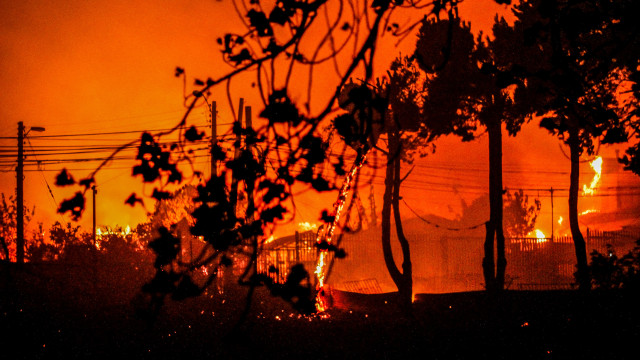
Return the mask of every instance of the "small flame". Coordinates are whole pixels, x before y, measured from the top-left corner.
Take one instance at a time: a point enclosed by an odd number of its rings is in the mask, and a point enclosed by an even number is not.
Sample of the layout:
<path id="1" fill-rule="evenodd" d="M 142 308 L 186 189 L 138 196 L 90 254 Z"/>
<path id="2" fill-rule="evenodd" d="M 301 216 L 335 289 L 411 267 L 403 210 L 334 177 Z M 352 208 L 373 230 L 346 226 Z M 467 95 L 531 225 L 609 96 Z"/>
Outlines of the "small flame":
<path id="1" fill-rule="evenodd" d="M 562 225 L 563 221 L 564 220 L 562 216 L 559 216 L 558 223 L 560 225 Z"/>
<path id="2" fill-rule="evenodd" d="M 317 224 L 312 224 L 308 222 L 300 222 L 302 223 L 298 223 L 298 228 L 302 231 L 307 231 L 316 230 L 317 228 Z"/>
<path id="3" fill-rule="evenodd" d="M 535 235 L 537 244 L 538 243 L 543 243 L 548 241 L 547 237 L 546 236 L 541 230 L 537 229 L 536 228 L 534 232 L 530 232 L 528 235 L 532 237 L 534 235 Z"/>
<path id="4" fill-rule="evenodd" d="M 603 163 L 602 157 L 598 156 L 592 161 L 590 163 L 591 168 L 596 172 L 588 188 L 586 184 L 583 185 L 583 196 L 588 195 L 594 195 L 596 187 L 601 177 L 602 167 L 602 161 Z"/>
<path id="5" fill-rule="evenodd" d="M 597 212 L 597 210 L 595 209 L 590 209 L 586 210 L 580 213 L 580 215 L 584 215 Z"/>
<path id="6" fill-rule="evenodd" d="M 264 244 L 267 244 L 273 242 L 275 239 L 274 235 L 272 235 L 264 241 Z"/>

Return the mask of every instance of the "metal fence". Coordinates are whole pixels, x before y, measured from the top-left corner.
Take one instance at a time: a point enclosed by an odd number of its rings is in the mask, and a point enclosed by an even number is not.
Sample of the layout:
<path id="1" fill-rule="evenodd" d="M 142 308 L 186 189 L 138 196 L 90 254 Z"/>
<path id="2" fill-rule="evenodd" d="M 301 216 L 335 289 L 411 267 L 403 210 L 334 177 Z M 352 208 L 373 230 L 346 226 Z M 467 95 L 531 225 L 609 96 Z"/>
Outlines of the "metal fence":
<path id="1" fill-rule="evenodd" d="M 515 288 L 548 289 L 566 288 L 573 286 L 576 260 L 574 244 L 571 236 L 548 238 L 506 238 L 507 274 L 510 278 Z M 640 237 L 639 233 L 625 230 L 617 231 L 603 231 L 588 229 L 584 235 L 586 245 L 587 255 L 595 251 L 606 254 L 607 245 L 611 245 L 619 254 L 629 251 L 634 245 L 636 240 Z"/>
<path id="2" fill-rule="evenodd" d="M 303 264 L 305 268 L 311 273 L 314 271 L 316 262 L 317 252 L 315 245 L 315 233 L 311 231 L 305 232 L 296 232 L 294 236 L 287 237 L 273 243 L 267 243 L 259 255 L 257 265 L 258 273 L 267 275 L 274 281 L 280 283 L 284 283 L 289 273 L 290 268 L 296 264 Z"/>
<path id="3" fill-rule="evenodd" d="M 434 293 L 482 290 L 484 286 L 482 267 L 484 234 L 481 228 L 470 232 L 460 232 L 454 235 L 444 233 L 412 234 L 406 235 L 410 243 L 415 292 Z M 536 238 L 530 237 L 505 239 L 505 249 L 507 260 L 506 285 L 509 289 L 532 290 L 573 289 L 576 258 L 572 236 L 550 238 Z M 340 246 L 347 252 L 347 258 L 336 261 L 331 273 L 330 284 L 338 289 L 362 293 L 375 293 L 395 291 L 395 286 L 388 273 L 382 254 L 379 231 L 363 231 L 358 233 L 345 235 Z M 298 263 L 303 264 L 314 280 L 313 272 L 316 266 L 317 252 L 314 232 L 305 232 L 269 243 L 261 253 L 258 260 L 258 271 L 281 283 L 285 281 L 291 266 Z M 588 255 L 594 250 L 604 254 L 607 250 L 607 245 L 611 245 L 619 255 L 632 249 L 640 233 L 632 231 L 603 231 L 588 229 L 584 234 Z M 396 263 L 401 264 L 400 251 L 396 248 L 394 252 Z"/>

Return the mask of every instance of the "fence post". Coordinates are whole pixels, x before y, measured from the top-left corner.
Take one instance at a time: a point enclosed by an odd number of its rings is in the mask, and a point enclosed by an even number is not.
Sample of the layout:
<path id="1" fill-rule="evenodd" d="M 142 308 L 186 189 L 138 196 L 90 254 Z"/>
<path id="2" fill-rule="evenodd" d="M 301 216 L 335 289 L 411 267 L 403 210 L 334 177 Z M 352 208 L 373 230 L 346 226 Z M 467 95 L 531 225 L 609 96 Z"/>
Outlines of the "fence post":
<path id="1" fill-rule="evenodd" d="M 299 251 L 300 235 L 298 231 L 295 231 L 295 258 L 296 264 L 299 263 L 300 263 L 300 255 Z"/>

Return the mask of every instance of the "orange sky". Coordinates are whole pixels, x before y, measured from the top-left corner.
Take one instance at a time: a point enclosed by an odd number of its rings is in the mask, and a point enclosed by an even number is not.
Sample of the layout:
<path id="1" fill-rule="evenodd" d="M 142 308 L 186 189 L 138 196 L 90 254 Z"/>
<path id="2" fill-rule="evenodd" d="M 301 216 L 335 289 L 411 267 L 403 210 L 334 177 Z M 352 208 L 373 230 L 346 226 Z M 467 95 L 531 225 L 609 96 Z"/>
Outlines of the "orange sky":
<path id="1" fill-rule="evenodd" d="M 168 128 L 176 124 L 182 113 L 182 81 L 172 76 L 176 66 L 186 67 L 189 83 L 195 78 L 219 77 L 229 69 L 221 60 L 216 38 L 231 29 L 242 31 L 229 0 L 170 1 L 72 0 L 62 2 L 34 1 L 3 1 L 0 5 L 0 108 L 0 137 L 16 137 L 17 121 L 24 121 L 26 126 L 41 126 L 46 128 L 44 135 L 76 134 Z M 465 169 L 487 168 L 487 137 L 473 143 L 461 144 L 456 138 L 438 141 L 436 154 L 422 161 L 412 178 L 416 188 L 406 187 L 405 197 L 420 213 L 435 213 L 454 218 L 460 211 L 460 196 L 468 202 L 484 193 L 481 189 L 462 191 L 459 196 L 452 196 L 452 190 L 428 191 L 433 187 L 420 181 L 454 182 L 455 178 L 463 186 L 483 187 L 488 184 L 486 169 L 470 175 Z M 562 155 L 557 141 L 533 124 L 527 127 L 517 139 L 505 139 L 505 168 L 526 169 L 516 177 L 505 174 L 505 186 L 568 186 L 568 162 Z M 122 204 L 131 192 L 150 194 L 151 188 L 130 177 L 132 162 L 116 162 L 97 176 L 98 192 L 97 211 L 99 225 L 133 225 L 145 219 L 145 212 L 140 208 L 132 209 Z M 47 189 L 47 181 L 57 202 L 71 195 L 74 191 L 54 187 L 54 176 L 63 165 L 46 165 L 42 171 L 25 171 L 25 204 L 36 205 L 36 221 L 44 221 L 46 230 L 54 220 L 70 220 L 55 213 L 56 206 Z M 472 22 L 472 29 L 488 28 L 496 12 L 506 10 L 491 0 L 467 0 L 461 5 L 460 16 Z M 297 198 L 299 221 L 316 221 L 319 209 L 330 208 L 335 195 L 323 196 L 320 203 L 316 194 L 306 193 Z M 381 74 L 399 51 L 408 54 L 416 41 L 410 35 L 398 48 L 390 46 L 396 39 L 385 37 L 376 65 Z M 35 146 L 98 143 L 118 144 L 137 138 L 139 134 L 132 133 L 102 138 L 82 137 L 76 142 L 54 142 L 34 137 L 30 143 Z M 7 195 L 15 193 L 15 172 L 3 166 L 0 173 L 0 191 Z M 221 122 L 230 121 L 224 88 L 215 89 L 211 98 L 218 101 Z M 530 176 L 524 180 L 528 168 L 566 171 L 565 177 Z M 190 119 L 190 123 L 204 126 L 208 123 L 204 109 L 199 107 Z M 259 106 L 242 86 L 237 81 L 233 88 L 235 95 L 248 97 L 248 105 Z M 80 224 L 86 229 L 91 229 L 91 213 L 87 211 Z M 429 169 L 429 164 L 453 167 L 446 171 Z M 304 91 L 292 89 L 294 99 L 303 99 Z M 69 168 L 90 168 L 94 163 L 68 165 Z M 381 207 L 380 187 L 376 187 L 378 211 Z M 76 179 L 84 177 L 89 171 L 74 171 Z M 14 145 L 11 139 L 1 139 L 1 146 Z M 528 153 L 526 160 L 520 159 L 522 153 Z M 584 183 L 589 181 L 591 175 L 586 173 Z M 535 142 L 521 140 L 526 138 L 536 138 Z M 200 166 L 206 169 L 206 158 Z"/>

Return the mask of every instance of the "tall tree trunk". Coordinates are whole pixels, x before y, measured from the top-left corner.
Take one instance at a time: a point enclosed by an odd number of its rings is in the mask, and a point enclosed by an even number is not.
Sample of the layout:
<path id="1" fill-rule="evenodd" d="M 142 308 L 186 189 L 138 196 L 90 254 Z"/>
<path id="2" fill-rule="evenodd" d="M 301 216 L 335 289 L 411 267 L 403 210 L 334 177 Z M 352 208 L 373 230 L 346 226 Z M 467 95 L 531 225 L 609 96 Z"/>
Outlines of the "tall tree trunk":
<path id="1" fill-rule="evenodd" d="M 382 221 L 381 225 L 382 229 L 382 236 L 381 236 L 384 261 L 390 275 L 395 284 L 400 283 L 401 274 L 395 263 L 393 256 L 391 245 L 391 217 L 392 205 L 393 183 L 393 175 L 394 171 L 393 164 L 393 158 L 394 156 L 390 150 L 387 159 L 385 178 L 385 191 L 383 196 L 382 217 Z"/>
<path id="2" fill-rule="evenodd" d="M 486 232 L 484 248 L 485 254 L 483 261 L 483 271 L 487 290 L 491 292 L 503 290 L 504 287 L 506 267 L 507 263 L 505 253 L 505 241 L 503 227 L 503 208 L 502 159 L 502 143 L 501 122 L 491 118 L 487 125 L 489 140 L 489 189 L 490 217 L 489 222 L 486 226 Z M 496 262 L 494 262 L 494 241 L 497 254 Z"/>
<path id="3" fill-rule="evenodd" d="M 398 210 L 399 194 L 400 178 L 395 176 L 399 172 L 399 168 L 401 159 L 399 155 L 399 143 L 398 134 L 389 132 L 389 151 L 387 156 L 387 160 L 385 178 L 385 190 L 383 198 L 382 217 L 382 237 L 381 237 L 384 261 L 388 271 L 392 279 L 397 286 L 402 306 L 407 310 L 410 310 L 412 297 L 412 275 L 409 248 L 408 243 L 402 232 L 402 228 Z M 393 206 L 396 223 L 396 230 L 401 244 L 403 256 L 402 271 L 397 267 L 393 255 L 391 244 L 391 214 Z"/>
<path id="4" fill-rule="evenodd" d="M 402 303 L 406 310 L 411 308 L 413 287 L 412 289 L 412 268 L 410 250 L 409 244 L 404 234 L 402 224 L 399 207 L 400 194 L 401 178 L 400 169 L 401 171 L 401 160 L 399 156 L 396 156 L 394 163 L 393 194 L 392 198 L 394 218 L 396 227 L 397 237 L 400 244 L 403 258 L 401 283 L 398 284 L 398 288 Z"/>
<path id="5" fill-rule="evenodd" d="M 582 149 L 578 136 L 577 131 L 571 131 L 569 141 L 571 164 L 569 198 L 569 217 L 570 227 L 574 244 L 577 262 L 577 267 L 576 278 L 580 290 L 590 290 L 590 275 L 589 275 L 585 241 L 579 227 L 578 216 L 579 173 L 579 161 Z"/>
<path id="6" fill-rule="evenodd" d="M 495 292 L 495 273 L 494 250 L 494 236 L 495 232 L 493 224 L 490 220 L 485 223 L 485 231 L 484 254 L 482 265 L 483 267 L 483 275 L 484 277 L 486 290 L 490 292 Z"/>

